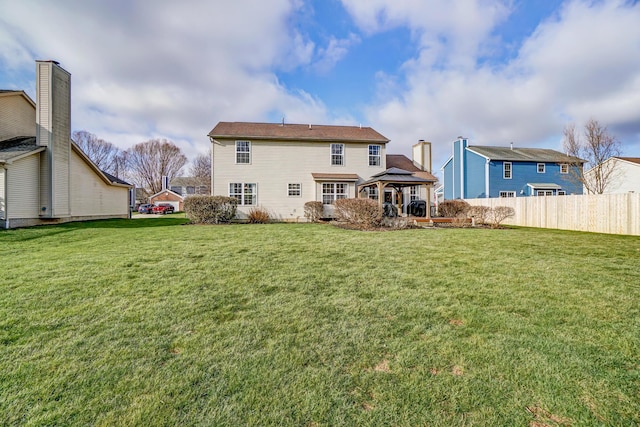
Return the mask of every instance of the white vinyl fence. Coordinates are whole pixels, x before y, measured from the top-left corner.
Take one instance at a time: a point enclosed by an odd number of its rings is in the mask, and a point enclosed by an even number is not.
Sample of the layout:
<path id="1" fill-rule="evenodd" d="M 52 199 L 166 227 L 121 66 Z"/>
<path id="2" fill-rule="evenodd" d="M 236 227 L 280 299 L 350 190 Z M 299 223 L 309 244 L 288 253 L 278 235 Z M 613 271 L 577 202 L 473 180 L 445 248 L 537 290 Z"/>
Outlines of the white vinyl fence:
<path id="1" fill-rule="evenodd" d="M 621 194 L 555 196 L 473 199 L 465 200 L 471 205 L 477 205 L 493 207 L 498 206 L 509 206 L 514 208 L 515 216 L 504 221 L 505 224 L 531 227 L 548 228 L 615 234 L 640 235 L 640 193 L 627 193 Z"/>

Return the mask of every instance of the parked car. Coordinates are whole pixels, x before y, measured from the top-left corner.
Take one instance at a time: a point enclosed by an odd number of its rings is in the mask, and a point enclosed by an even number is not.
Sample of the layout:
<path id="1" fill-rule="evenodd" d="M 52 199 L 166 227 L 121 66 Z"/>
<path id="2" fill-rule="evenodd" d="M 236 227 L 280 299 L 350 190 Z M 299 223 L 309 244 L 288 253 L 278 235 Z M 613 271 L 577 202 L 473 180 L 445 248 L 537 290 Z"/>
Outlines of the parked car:
<path id="1" fill-rule="evenodd" d="M 175 209 L 173 205 L 166 203 L 162 203 L 153 207 L 153 213 L 156 214 L 163 214 L 174 213 Z"/>
<path id="2" fill-rule="evenodd" d="M 138 209 L 138 212 L 148 214 L 153 213 L 153 209 L 154 205 L 152 204 L 141 204 Z"/>

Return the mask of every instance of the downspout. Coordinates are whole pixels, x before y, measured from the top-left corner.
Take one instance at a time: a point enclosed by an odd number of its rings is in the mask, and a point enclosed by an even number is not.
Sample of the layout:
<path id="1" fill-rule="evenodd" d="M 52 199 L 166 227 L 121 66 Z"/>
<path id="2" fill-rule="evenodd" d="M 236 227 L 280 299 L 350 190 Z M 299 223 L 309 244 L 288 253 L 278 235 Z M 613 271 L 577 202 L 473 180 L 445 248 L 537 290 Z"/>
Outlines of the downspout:
<path id="1" fill-rule="evenodd" d="M 3 208 L 4 216 L 4 228 L 7 229 L 9 228 L 8 205 L 7 197 L 8 195 L 8 170 L 5 165 L 1 168 L 4 170 L 4 186 L 3 190 L 4 198 L 4 210 Z"/>
<path id="2" fill-rule="evenodd" d="M 464 139 L 460 139 L 460 198 L 463 199 L 465 198 L 464 177 L 465 176 L 464 171 L 465 165 L 464 154 L 465 148 L 464 143 Z"/>

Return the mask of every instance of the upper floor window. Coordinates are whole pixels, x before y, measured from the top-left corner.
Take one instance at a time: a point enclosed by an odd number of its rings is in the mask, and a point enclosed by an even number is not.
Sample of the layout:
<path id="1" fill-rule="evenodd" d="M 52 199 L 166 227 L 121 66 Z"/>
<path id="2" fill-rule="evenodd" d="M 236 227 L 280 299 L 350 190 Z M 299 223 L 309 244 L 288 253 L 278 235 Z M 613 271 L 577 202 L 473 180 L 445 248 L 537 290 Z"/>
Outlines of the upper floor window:
<path id="1" fill-rule="evenodd" d="M 506 179 L 511 179 L 512 177 L 512 163 L 510 162 L 504 162 L 503 165 L 503 178 Z"/>
<path id="2" fill-rule="evenodd" d="M 569 170 L 569 165 L 567 164 L 561 164 L 560 167 L 560 173 L 563 174 L 568 174 Z"/>
<path id="3" fill-rule="evenodd" d="M 331 165 L 344 165 L 344 144 L 331 144 Z"/>
<path id="4" fill-rule="evenodd" d="M 540 173 L 545 173 L 545 163 L 538 163 L 537 166 L 537 172 Z"/>
<path id="5" fill-rule="evenodd" d="M 236 141 L 235 145 L 236 155 L 236 164 L 249 164 L 251 161 L 251 141 Z"/>
<path id="6" fill-rule="evenodd" d="M 499 196 L 499 197 L 503 198 L 512 197 L 516 197 L 516 195 L 515 191 L 500 191 Z"/>
<path id="7" fill-rule="evenodd" d="M 187 186 L 186 189 L 186 191 L 188 195 L 195 194 L 195 186 Z"/>
<path id="8" fill-rule="evenodd" d="M 379 145 L 369 145 L 368 149 L 369 157 L 369 166 L 380 166 L 381 164 L 381 146 Z"/>

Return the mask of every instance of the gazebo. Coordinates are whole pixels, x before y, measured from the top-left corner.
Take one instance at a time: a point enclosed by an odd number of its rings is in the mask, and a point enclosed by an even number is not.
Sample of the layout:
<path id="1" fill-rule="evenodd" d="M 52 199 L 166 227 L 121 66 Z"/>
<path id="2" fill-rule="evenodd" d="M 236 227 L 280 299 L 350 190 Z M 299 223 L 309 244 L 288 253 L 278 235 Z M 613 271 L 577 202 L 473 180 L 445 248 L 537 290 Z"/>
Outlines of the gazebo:
<path id="1" fill-rule="evenodd" d="M 372 188 L 376 188 L 378 195 L 378 201 L 381 207 L 383 202 L 384 189 L 388 187 L 393 188 L 399 196 L 397 199 L 398 211 L 402 213 L 402 207 L 403 203 L 402 198 L 404 187 L 419 186 L 425 187 L 429 195 L 429 189 L 437 179 L 432 179 L 422 178 L 414 175 L 414 173 L 400 168 L 392 167 L 382 172 L 372 176 L 372 178 L 364 182 L 358 186 L 358 193 L 361 198 L 365 189 Z M 428 219 L 430 215 L 429 200 L 427 200 L 426 215 Z"/>

